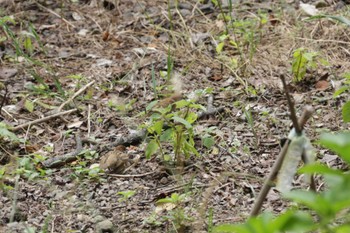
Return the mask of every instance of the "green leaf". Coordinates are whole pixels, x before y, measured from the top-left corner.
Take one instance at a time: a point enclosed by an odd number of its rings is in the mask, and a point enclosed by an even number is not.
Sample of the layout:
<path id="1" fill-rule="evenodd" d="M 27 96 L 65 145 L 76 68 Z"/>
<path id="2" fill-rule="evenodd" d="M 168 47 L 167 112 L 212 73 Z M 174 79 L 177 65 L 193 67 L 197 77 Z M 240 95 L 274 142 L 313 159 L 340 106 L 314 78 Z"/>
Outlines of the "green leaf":
<path id="1" fill-rule="evenodd" d="M 343 159 L 348 163 L 350 164 L 350 152 L 349 154 L 350 148 L 350 134 L 349 130 L 344 132 L 335 134 L 326 133 L 321 135 L 321 137 L 319 141 L 321 145 L 333 151 L 339 155 Z"/>
<path id="2" fill-rule="evenodd" d="M 223 224 L 213 228 L 213 232 L 216 233 L 231 233 L 240 232 L 244 233 L 248 231 L 239 231 L 237 230 L 241 227 L 236 225 L 230 224 Z"/>
<path id="3" fill-rule="evenodd" d="M 191 153 L 197 156 L 201 156 L 200 155 L 194 146 L 194 145 L 186 141 L 185 143 L 184 141 L 184 151 L 186 155 L 187 153 L 187 157 L 189 157 L 190 153 Z"/>
<path id="4" fill-rule="evenodd" d="M 330 168 L 323 164 L 317 163 L 314 164 L 306 165 L 298 170 L 299 173 L 309 174 L 318 173 L 316 174 L 329 175 L 335 175 L 337 176 L 342 175 L 342 172 L 338 170 Z"/>
<path id="5" fill-rule="evenodd" d="M 216 50 L 217 54 L 220 54 L 222 52 L 225 42 L 223 42 L 225 41 L 221 42 L 216 46 Z"/>
<path id="6" fill-rule="evenodd" d="M 161 134 L 163 127 L 164 123 L 163 120 L 161 120 L 156 122 L 155 122 L 151 128 L 155 131 L 153 132 L 155 132 L 159 135 Z"/>
<path id="7" fill-rule="evenodd" d="M 202 138 L 202 142 L 205 147 L 209 149 L 215 144 L 215 139 L 214 141 L 213 137 L 209 136 L 204 137 Z"/>
<path id="8" fill-rule="evenodd" d="M 173 134 L 174 132 L 172 128 L 170 128 L 166 130 L 161 134 L 160 139 L 160 141 L 168 141 L 172 139 L 173 138 Z"/>
<path id="9" fill-rule="evenodd" d="M 321 14 L 320 15 L 316 15 L 308 18 L 308 20 L 318 19 L 322 18 L 326 18 L 333 19 L 342 23 L 347 24 L 345 25 L 350 26 L 350 20 L 342 16 L 325 15 Z"/>
<path id="10" fill-rule="evenodd" d="M 123 198 L 127 199 L 133 196 L 136 192 L 137 191 L 129 190 L 127 191 L 122 191 L 117 193 L 118 195 L 122 195 L 123 197 Z"/>
<path id="11" fill-rule="evenodd" d="M 342 116 L 343 120 L 345 123 L 350 122 L 350 101 L 349 101 L 345 103 L 342 108 Z"/>
<path id="12" fill-rule="evenodd" d="M 177 116 L 173 116 L 172 118 L 173 120 L 182 124 L 188 129 L 191 129 L 192 127 L 192 126 L 189 122 L 182 118 Z"/>
<path id="13" fill-rule="evenodd" d="M 350 90 L 350 86 L 344 86 L 340 87 L 338 90 L 337 89 L 333 95 L 334 98 L 338 97 L 340 95 L 346 91 Z"/>
<path id="14" fill-rule="evenodd" d="M 270 223 L 274 226 L 274 231 L 279 232 L 307 232 L 313 228 L 315 227 L 312 217 L 308 213 L 300 211 L 289 210 L 284 213 L 280 215 Z"/>
<path id="15" fill-rule="evenodd" d="M 304 190 L 292 190 L 294 191 L 287 192 L 283 194 L 286 198 L 293 200 L 293 201 L 304 205 L 317 212 L 319 216 L 325 217 L 326 218 L 330 218 L 334 217 L 335 213 L 332 208 L 332 202 L 330 202 L 320 194 L 318 194 Z"/>
<path id="16" fill-rule="evenodd" d="M 156 152 L 159 148 L 159 146 L 155 139 L 154 139 L 152 140 L 148 143 L 148 144 L 146 148 L 145 154 L 147 159 L 150 159 L 152 155 L 156 153 Z"/>
<path id="17" fill-rule="evenodd" d="M 332 232 L 339 233 L 349 233 L 350 231 L 350 227 L 349 222 L 347 225 L 343 225 L 335 228 L 335 229 L 332 230 Z"/>
<path id="18" fill-rule="evenodd" d="M 26 98 L 25 103 L 24 105 L 27 110 L 31 113 L 33 112 L 34 108 L 34 103 L 31 101 L 27 99 Z"/>
<path id="19" fill-rule="evenodd" d="M 198 117 L 196 113 L 192 112 L 190 112 L 187 114 L 186 121 L 189 122 L 191 124 L 195 122 L 196 121 Z"/>
<path id="20" fill-rule="evenodd" d="M 30 37 L 26 37 L 23 44 L 24 47 L 28 53 L 29 54 L 33 54 L 34 49 L 33 48 L 32 41 Z"/>
<path id="21" fill-rule="evenodd" d="M 185 100 L 181 100 L 179 101 L 178 101 L 174 104 L 176 104 L 176 108 L 178 109 L 181 108 L 186 107 L 191 103 L 189 101 Z"/>
<path id="22" fill-rule="evenodd" d="M 23 141 L 17 137 L 16 134 L 15 134 L 8 130 L 6 125 L 5 124 L 1 122 L 0 125 L 0 137 L 3 137 L 8 139 L 14 142 L 18 142 Z"/>
<path id="23" fill-rule="evenodd" d="M 146 106 L 146 111 L 148 111 L 152 109 L 158 102 L 158 100 L 154 100 L 156 101 L 153 101 Z"/>

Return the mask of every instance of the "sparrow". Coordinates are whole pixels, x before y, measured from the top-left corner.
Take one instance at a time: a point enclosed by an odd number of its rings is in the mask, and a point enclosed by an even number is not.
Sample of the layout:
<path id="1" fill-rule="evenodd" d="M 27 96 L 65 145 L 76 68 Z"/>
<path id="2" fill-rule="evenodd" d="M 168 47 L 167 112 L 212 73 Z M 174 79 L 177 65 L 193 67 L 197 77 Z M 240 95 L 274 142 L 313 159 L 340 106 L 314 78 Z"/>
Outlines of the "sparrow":
<path id="1" fill-rule="evenodd" d="M 125 152 L 126 149 L 124 145 L 119 145 L 112 151 L 110 151 L 101 157 L 100 164 L 100 168 L 104 170 L 108 170 L 112 172 L 121 173 L 125 170 L 126 167 L 129 160 L 129 156 Z"/>

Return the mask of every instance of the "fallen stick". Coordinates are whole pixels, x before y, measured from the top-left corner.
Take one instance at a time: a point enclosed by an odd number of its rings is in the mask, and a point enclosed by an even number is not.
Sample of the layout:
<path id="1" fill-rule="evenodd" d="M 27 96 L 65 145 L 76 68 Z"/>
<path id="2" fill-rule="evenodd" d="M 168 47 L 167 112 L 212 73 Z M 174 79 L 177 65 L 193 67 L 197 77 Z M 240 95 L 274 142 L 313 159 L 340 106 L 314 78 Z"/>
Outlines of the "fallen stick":
<path id="1" fill-rule="evenodd" d="M 72 113 L 77 111 L 79 109 L 73 109 L 62 112 L 59 112 L 52 115 L 35 120 L 19 125 L 15 127 L 11 127 L 10 130 L 13 131 L 17 131 L 26 127 L 37 124 L 48 121 L 55 118 L 68 114 Z"/>

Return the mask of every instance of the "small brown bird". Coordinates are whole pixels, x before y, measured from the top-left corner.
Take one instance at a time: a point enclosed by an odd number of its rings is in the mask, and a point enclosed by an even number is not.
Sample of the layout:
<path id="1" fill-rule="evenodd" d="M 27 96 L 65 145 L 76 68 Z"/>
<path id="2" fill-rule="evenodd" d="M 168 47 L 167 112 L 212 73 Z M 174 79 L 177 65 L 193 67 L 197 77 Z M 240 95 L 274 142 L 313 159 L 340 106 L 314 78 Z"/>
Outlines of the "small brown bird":
<path id="1" fill-rule="evenodd" d="M 174 93 L 174 94 L 169 97 L 168 97 L 164 99 L 160 100 L 156 106 L 159 107 L 160 107 L 164 108 L 171 104 L 173 104 L 173 103 L 182 99 L 182 94 L 178 93 Z"/>
<path id="2" fill-rule="evenodd" d="M 122 173 L 126 167 L 129 160 L 129 157 L 125 152 L 126 149 L 124 145 L 118 145 L 114 150 L 107 153 L 101 157 L 100 164 L 100 168 L 104 170 L 107 170 L 118 173 Z"/>

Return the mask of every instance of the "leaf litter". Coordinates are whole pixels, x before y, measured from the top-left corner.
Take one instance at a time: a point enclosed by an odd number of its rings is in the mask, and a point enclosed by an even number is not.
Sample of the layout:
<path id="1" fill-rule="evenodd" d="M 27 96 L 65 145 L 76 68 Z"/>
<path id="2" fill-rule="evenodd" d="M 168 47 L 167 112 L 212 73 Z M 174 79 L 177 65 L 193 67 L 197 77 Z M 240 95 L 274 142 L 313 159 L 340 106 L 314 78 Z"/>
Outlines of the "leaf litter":
<path id="1" fill-rule="evenodd" d="M 289 85 L 300 111 L 305 104 L 313 105 L 317 112 L 312 123 L 305 128 L 312 142 L 317 138 L 319 129 L 338 130 L 346 128 L 341 119 L 341 104 L 345 101 L 343 97 L 332 98 L 334 88 L 328 83 L 341 82 L 341 75 L 349 70 L 349 52 L 346 46 L 350 41 L 343 24 L 328 20 L 302 21 L 300 9 L 294 9 L 294 2 L 284 6 L 274 2 L 263 3 L 246 1 L 235 8 L 235 22 L 251 23 L 266 16 L 270 21 L 260 25 L 235 26 L 242 29 L 250 27 L 251 32 L 235 31 L 235 37 L 224 39 L 220 53 L 216 49 L 226 25 L 219 9 L 210 2 L 186 1 L 168 6 L 166 1 L 61 1 L 16 1 L 4 1 L 4 15 L 13 15 L 14 20 L 32 23 L 40 38 L 40 43 L 34 43 L 35 52 L 32 56 L 41 66 L 28 62 L 21 56 L 14 62 L 15 49 L 9 40 L 0 42 L 1 59 L 0 80 L 8 89 L 0 89 L 2 100 L 6 95 L 1 116 L 3 121 L 16 129 L 16 137 L 27 141 L 12 144 L 1 138 L 1 152 L 0 161 L 7 171 L 23 169 L 21 176 L 3 176 L 0 181 L 10 189 L 0 191 L 0 229 L 4 232 L 22 232 L 26 228 L 56 232 L 94 232 L 106 228 L 119 232 L 175 232 L 172 223 L 167 217 L 179 204 L 188 216 L 181 232 L 196 232 L 205 229 L 208 222 L 205 212 L 213 209 L 213 224 L 244 221 L 248 216 L 256 196 L 280 149 L 280 141 L 289 131 L 290 123 L 287 105 L 277 76 L 278 70 L 290 75 Z M 224 113 L 200 119 L 196 145 L 201 155 L 186 166 L 180 178 L 169 173 L 158 158 L 149 160 L 144 157 L 146 144 L 127 145 L 126 152 L 134 164 L 117 174 L 107 172 L 99 175 L 94 165 L 99 163 L 102 155 L 113 149 L 106 146 L 137 131 L 148 119 L 143 113 L 150 102 L 158 98 L 152 79 L 152 71 L 156 74 L 158 88 L 168 84 L 160 74 L 167 71 L 169 50 L 174 62 L 174 70 L 182 75 L 182 95 L 189 96 L 198 90 L 212 89 L 214 107 L 224 106 Z M 308 70 L 300 83 L 292 83 L 291 67 L 293 51 L 303 46 L 320 53 L 331 65 Z M 59 168 L 45 169 L 45 175 L 41 176 L 42 166 L 39 161 L 75 151 L 77 134 L 84 135 L 83 152 L 76 159 Z M 278 213 L 288 204 L 280 198 L 278 193 L 271 192 L 263 208 Z M 25 124 L 52 114 L 55 108 L 62 110 L 77 109 L 73 112 L 30 126 Z M 173 193 L 189 194 L 182 202 L 157 205 L 158 200 L 171 197 Z M 323 150 L 319 157 L 334 166 L 342 166 L 329 152 Z M 210 149 L 201 144 L 201 134 L 210 135 L 216 143 Z M 118 193 L 129 190 L 136 191 L 134 195 L 121 202 Z M 318 10 L 328 15 L 337 13 L 331 4 Z M 18 37 L 22 31 L 20 24 L 8 25 Z M 72 97 L 91 81 L 95 82 L 73 98 Z M 198 102 L 206 106 L 206 96 L 198 98 Z M 302 30 L 296 26 L 296 21 L 305 23 Z M 246 112 L 249 111 L 253 121 L 248 121 Z M 331 74 L 324 79 L 318 78 L 327 73 Z M 297 186 L 303 185 L 297 180 L 293 184 Z M 227 12 L 227 0 L 223 6 Z M 8 110 L 15 105 L 16 111 Z M 307 5 L 315 6 L 313 1 Z"/>

